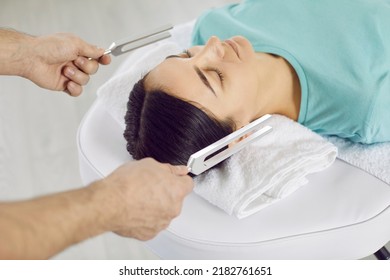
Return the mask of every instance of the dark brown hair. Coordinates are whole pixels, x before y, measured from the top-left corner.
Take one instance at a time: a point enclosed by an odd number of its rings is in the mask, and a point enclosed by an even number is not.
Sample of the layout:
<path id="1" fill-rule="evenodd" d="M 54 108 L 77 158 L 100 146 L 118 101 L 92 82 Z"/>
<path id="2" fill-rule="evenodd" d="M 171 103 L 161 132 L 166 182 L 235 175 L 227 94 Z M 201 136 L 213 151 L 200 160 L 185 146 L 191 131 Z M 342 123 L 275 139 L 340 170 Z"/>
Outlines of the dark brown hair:
<path id="1" fill-rule="evenodd" d="M 233 122 L 229 120 L 222 122 L 217 120 L 192 104 L 175 97 L 162 90 L 154 90 L 147 92 L 144 85 L 145 78 L 137 82 L 130 93 L 125 118 L 126 128 L 124 134 L 127 144 L 127 149 L 134 159 L 140 159 L 146 157 L 151 157 L 160 162 L 178 165 L 180 164 L 185 165 L 192 154 L 220 139 L 234 131 L 234 126 Z"/>

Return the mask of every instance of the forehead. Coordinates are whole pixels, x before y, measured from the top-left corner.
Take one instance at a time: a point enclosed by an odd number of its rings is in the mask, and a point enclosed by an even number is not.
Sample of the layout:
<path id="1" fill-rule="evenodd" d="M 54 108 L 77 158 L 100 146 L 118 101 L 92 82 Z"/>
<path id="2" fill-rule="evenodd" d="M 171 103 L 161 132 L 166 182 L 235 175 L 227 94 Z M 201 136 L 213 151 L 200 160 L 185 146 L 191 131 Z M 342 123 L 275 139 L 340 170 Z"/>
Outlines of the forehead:
<path id="1" fill-rule="evenodd" d="M 202 83 L 193 67 L 188 61 L 188 59 L 174 58 L 168 58 L 148 73 L 144 83 L 147 92 L 155 90 L 162 90 L 166 93 L 188 102 L 201 109 L 208 112 L 214 112 L 217 105 L 217 99 L 213 93 Z"/>
<path id="2" fill-rule="evenodd" d="M 185 59 L 177 58 L 168 58 L 158 65 L 148 73 L 145 83 L 146 90 L 149 91 L 156 89 L 161 89 L 175 95 L 179 93 L 188 92 L 195 87 L 199 86 L 197 82 L 197 76 L 195 71 L 194 71 L 189 63 L 186 63 Z"/>

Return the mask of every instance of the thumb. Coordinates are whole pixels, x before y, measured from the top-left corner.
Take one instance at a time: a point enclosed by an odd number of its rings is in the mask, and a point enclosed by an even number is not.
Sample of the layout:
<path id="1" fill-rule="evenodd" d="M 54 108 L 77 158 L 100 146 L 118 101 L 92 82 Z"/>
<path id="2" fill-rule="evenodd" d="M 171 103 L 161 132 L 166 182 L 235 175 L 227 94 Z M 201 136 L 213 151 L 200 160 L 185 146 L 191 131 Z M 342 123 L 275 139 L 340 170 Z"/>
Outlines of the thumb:
<path id="1" fill-rule="evenodd" d="M 98 60 L 101 56 L 103 56 L 105 50 L 96 46 L 91 45 L 81 40 L 80 44 L 79 45 L 79 55 L 82 56 Z"/>
<path id="2" fill-rule="evenodd" d="M 190 172 L 189 171 L 188 167 L 183 165 L 173 166 L 171 164 L 171 171 L 173 174 L 181 176 L 186 175 Z"/>

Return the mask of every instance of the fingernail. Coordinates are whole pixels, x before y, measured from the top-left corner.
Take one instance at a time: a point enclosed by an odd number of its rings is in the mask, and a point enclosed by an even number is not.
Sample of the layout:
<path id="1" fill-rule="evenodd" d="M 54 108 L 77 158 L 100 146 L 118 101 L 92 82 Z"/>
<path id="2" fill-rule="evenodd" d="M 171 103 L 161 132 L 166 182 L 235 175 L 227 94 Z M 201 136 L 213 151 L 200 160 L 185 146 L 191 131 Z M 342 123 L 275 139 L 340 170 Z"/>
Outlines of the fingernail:
<path id="1" fill-rule="evenodd" d="M 75 88 L 73 83 L 69 82 L 66 87 L 65 93 L 66 92 L 69 96 L 73 96 L 72 92 Z"/>
<path id="2" fill-rule="evenodd" d="M 66 72 L 67 76 L 73 76 L 75 73 L 74 69 L 70 68 L 72 67 L 67 67 L 69 68 L 66 68 Z"/>
<path id="3" fill-rule="evenodd" d="M 76 64 L 79 66 L 81 66 L 85 64 L 86 60 L 84 57 L 78 57 L 76 60 Z"/>

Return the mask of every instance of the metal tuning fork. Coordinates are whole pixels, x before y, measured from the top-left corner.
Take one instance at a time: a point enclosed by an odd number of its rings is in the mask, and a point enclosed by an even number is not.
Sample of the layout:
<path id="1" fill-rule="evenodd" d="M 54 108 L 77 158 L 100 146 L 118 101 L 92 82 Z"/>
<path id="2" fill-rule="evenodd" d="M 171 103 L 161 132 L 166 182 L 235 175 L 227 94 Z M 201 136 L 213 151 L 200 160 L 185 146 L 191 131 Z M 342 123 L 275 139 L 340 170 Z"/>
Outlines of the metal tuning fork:
<path id="1" fill-rule="evenodd" d="M 169 31 L 173 28 L 172 25 L 166 25 L 159 28 L 143 34 L 136 36 L 134 36 L 117 41 L 113 42 L 110 46 L 103 54 L 111 54 L 117 56 L 122 54 L 136 49 L 156 42 L 168 38 L 172 36 Z"/>
<path id="2" fill-rule="evenodd" d="M 198 175 L 216 165 L 239 151 L 243 148 L 251 143 L 255 140 L 261 138 L 272 130 L 272 126 L 264 126 L 262 123 L 271 117 L 271 115 L 267 114 L 234 132 L 219 140 L 199 151 L 191 155 L 187 164 L 190 174 Z M 228 145 L 246 135 L 250 135 L 246 137 L 246 138 L 231 146 Z"/>

